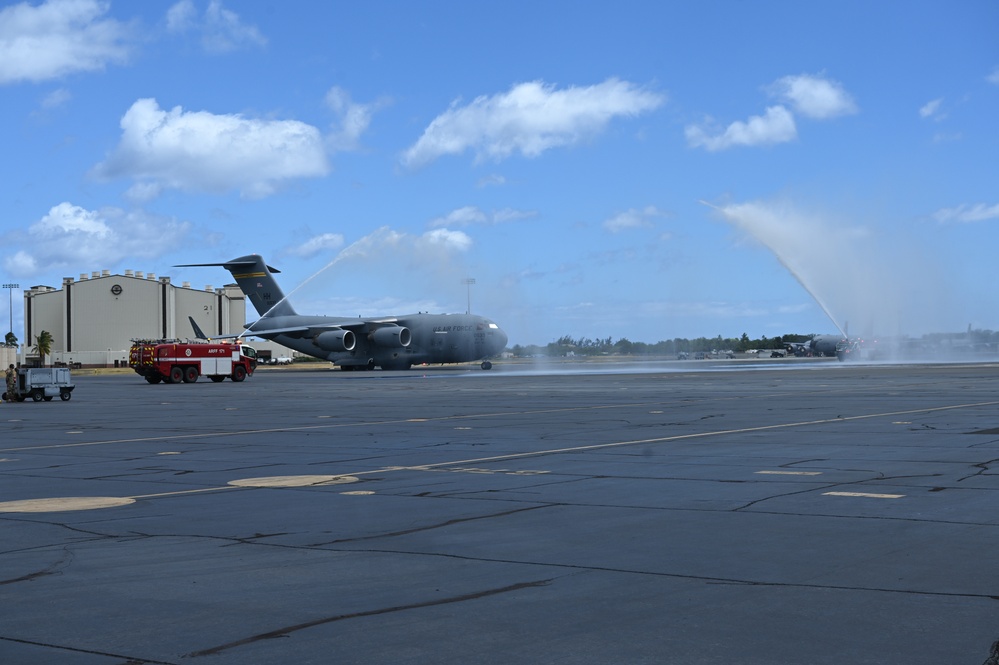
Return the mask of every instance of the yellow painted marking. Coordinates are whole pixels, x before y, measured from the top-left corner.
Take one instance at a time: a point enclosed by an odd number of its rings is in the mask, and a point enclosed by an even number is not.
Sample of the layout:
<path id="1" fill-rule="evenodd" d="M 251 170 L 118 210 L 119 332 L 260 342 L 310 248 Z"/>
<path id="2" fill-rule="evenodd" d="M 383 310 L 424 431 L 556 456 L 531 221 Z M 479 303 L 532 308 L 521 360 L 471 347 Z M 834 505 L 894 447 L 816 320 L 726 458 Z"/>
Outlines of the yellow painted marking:
<path id="1" fill-rule="evenodd" d="M 341 484 L 357 482 L 358 478 L 350 476 L 328 475 L 302 475 L 298 476 L 284 476 L 252 478 L 230 481 L 228 485 L 240 487 L 302 487 Z"/>
<path id="2" fill-rule="evenodd" d="M 881 494 L 873 493 L 851 492 L 827 492 L 822 495 L 829 496 L 856 497 L 872 498 L 891 499 L 903 498 L 906 495 L 898 494 Z"/>
<path id="3" fill-rule="evenodd" d="M 822 475 L 822 472 L 792 471 L 786 471 L 764 470 L 755 472 L 756 474 L 773 475 L 786 475 L 811 476 Z"/>
<path id="4" fill-rule="evenodd" d="M 88 510 L 121 506 L 134 503 L 134 499 L 125 497 L 62 497 L 58 498 L 35 499 L 4 502 L 0 503 L 0 512 L 15 513 L 31 513 L 54 512 Z"/>

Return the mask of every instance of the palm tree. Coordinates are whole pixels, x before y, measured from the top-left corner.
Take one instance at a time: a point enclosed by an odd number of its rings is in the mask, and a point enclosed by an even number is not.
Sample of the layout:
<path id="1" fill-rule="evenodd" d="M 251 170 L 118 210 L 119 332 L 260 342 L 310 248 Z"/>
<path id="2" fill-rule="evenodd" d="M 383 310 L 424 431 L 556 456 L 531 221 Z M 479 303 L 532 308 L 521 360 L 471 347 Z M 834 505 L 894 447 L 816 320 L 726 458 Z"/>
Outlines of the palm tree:
<path id="1" fill-rule="evenodd" d="M 45 357 L 51 353 L 51 351 L 53 340 L 52 336 L 48 331 L 42 330 L 38 336 L 36 336 L 36 344 L 32 350 L 39 355 L 41 366 L 45 367 Z"/>

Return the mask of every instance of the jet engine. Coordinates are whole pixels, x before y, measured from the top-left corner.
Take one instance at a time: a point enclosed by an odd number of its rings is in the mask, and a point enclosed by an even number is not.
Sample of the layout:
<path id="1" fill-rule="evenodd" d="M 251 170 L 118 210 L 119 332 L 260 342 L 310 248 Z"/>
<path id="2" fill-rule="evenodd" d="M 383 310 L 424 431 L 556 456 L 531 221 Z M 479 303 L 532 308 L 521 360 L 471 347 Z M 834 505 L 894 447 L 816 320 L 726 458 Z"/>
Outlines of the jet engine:
<path id="1" fill-rule="evenodd" d="M 314 344 L 325 351 L 334 352 L 352 351 L 355 347 L 356 339 L 354 333 L 349 330 L 331 330 L 316 335 L 313 339 Z"/>
<path id="2" fill-rule="evenodd" d="M 408 347 L 411 341 L 411 333 L 408 328 L 399 326 L 388 326 L 378 328 L 371 332 L 368 336 L 369 341 L 377 346 L 390 347 Z"/>

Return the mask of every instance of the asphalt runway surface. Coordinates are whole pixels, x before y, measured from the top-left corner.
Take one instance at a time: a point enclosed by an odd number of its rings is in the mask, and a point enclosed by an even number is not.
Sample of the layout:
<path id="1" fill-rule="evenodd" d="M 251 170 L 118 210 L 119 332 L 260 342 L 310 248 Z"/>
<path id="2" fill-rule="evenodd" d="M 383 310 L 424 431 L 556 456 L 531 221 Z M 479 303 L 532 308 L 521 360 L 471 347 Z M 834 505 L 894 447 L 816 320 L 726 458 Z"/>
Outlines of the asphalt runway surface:
<path id="1" fill-rule="evenodd" d="M 301 663 L 650 663 L 982 665 L 999 630 L 999 365 L 850 366 L 834 362 L 689 363 L 577 364 L 535 368 L 500 364 L 490 373 L 464 367 L 388 372 L 262 370 L 244 383 L 148 385 L 136 375 L 78 375 L 72 400 L 0 405 L 0 663 L 77 665 Z"/>

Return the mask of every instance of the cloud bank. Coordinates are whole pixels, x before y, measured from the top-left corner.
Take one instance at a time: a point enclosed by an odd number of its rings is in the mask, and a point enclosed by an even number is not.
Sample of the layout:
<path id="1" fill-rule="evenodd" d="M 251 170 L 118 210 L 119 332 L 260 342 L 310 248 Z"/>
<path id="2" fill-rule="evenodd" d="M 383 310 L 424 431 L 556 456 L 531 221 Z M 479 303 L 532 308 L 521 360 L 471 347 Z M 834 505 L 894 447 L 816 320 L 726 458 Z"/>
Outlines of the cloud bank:
<path id="1" fill-rule="evenodd" d="M 155 99 L 140 99 L 134 103 L 121 119 L 122 137 L 108 159 L 94 167 L 93 174 L 101 179 L 130 178 L 137 182 L 130 192 L 133 200 L 148 200 L 164 189 L 217 193 L 238 190 L 244 198 L 257 199 L 273 194 L 293 179 L 324 176 L 329 170 L 322 137 L 318 129 L 300 121 L 249 119 L 238 114 L 216 115 L 211 113 L 184 111 L 179 105 L 168 111 L 160 109 Z"/>
<path id="2" fill-rule="evenodd" d="M 852 97 L 839 82 L 821 76 L 803 75 L 785 76 L 766 87 L 767 94 L 781 103 L 767 108 L 762 116 L 752 116 L 746 121 L 735 121 L 722 129 L 710 118 L 699 124 L 688 125 L 685 129 L 685 135 L 690 147 L 699 147 L 714 152 L 736 147 L 746 147 L 772 145 L 794 141 L 798 136 L 795 115 L 817 120 L 825 120 L 857 113 L 859 109 Z"/>
<path id="3" fill-rule="evenodd" d="M 47 215 L 29 226 L 26 231 L 15 230 L 5 236 L 8 243 L 25 247 L 4 260 L 4 268 L 8 273 L 17 277 L 31 277 L 57 269 L 77 270 L 81 266 L 92 265 L 98 256 L 102 264 L 93 268 L 114 268 L 124 259 L 154 258 L 183 246 L 191 231 L 191 224 L 139 211 L 127 211 L 112 207 L 91 211 L 64 201 L 51 208 Z"/>
<path id="4" fill-rule="evenodd" d="M 416 143 L 403 153 L 400 163 L 409 169 L 424 166 L 445 155 L 456 155 L 472 149 L 478 161 L 490 160 L 501 161 L 516 153 L 526 157 L 535 157 L 552 148 L 570 146 L 599 134 L 613 118 L 620 116 L 631 117 L 656 109 L 665 102 L 665 96 L 612 77 L 598 85 L 560 89 L 540 81 L 517 84 L 507 92 L 491 96 L 480 96 L 464 107 L 455 101 L 448 110 L 433 120 Z"/>
<path id="5" fill-rule="evenodd" d="M 130 53 L 129 40 L 129 26 L 113 19 L 103 18 L 110 8 L 110 3 L 93 0 L 51 0 L 36 7 L 25 2 L 0 9 L 0 85 L 28 81 L 36 83 L 77 73 L 103 70 L 109 64 L 121 64 L 127 61 Z"/>

